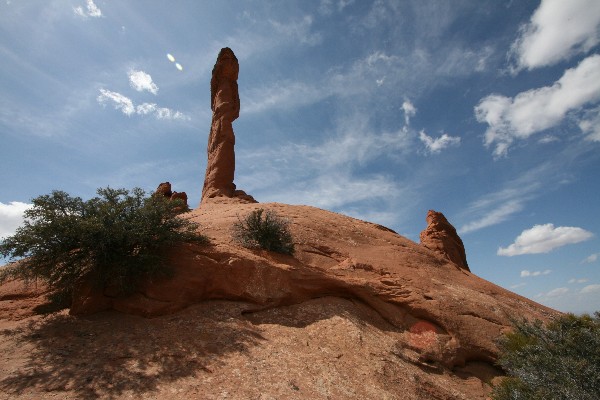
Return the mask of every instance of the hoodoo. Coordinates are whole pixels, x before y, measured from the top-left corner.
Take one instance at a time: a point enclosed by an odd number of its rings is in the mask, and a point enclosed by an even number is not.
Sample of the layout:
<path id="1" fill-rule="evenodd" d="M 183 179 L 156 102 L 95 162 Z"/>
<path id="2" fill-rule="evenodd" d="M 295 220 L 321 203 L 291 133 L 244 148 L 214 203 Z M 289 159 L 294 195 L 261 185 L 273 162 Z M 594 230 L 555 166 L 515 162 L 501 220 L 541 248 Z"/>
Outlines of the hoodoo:
<path id="1" fill-rule="evenodd" d="M 240 104 L 237 81 L 239 70 L 238 60 L 230 48 L 223 48 L 219 53 L 217 60 L 212 72 L 211 85 L 211 100 L 212 120 L 207 149 L 208 157 L 202 196 L 202 203 L 209 199 L 219 197 L 238 198 L 251 202 L 255 202 L 253 198 L 242 191 L 237 189 L 234 183 L 235 163 L 235 137 L 232 124 L 239 116 Z"/>
<path id="2" fill-rule="evenodd" d="M 465 249 L 462 241 L 453 225 L 449 223 L 445 216 L 440 212 L 429 210 L 427 214 L 426 220 L 428 224 L 427 228 L 421 232 L 420 237 L 421 245 L 433 251 L 452 262 L 460 268 L 470 271 L 467 262 Z"/>

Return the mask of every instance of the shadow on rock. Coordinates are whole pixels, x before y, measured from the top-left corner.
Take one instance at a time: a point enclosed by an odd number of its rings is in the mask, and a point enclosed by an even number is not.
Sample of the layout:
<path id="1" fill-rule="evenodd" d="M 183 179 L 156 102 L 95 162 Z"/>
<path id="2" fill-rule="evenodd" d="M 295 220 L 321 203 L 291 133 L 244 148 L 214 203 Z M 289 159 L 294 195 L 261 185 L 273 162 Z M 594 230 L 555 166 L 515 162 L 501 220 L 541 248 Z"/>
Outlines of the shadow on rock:
<path id="1" fill-rule="evenodd" d="M 86 318 L 79 318 L 68 315 L 64 312 L 52 315 L 30 324 L 27 328 L 17 332 L 1 331 L 0 335 L 20 335 L 20 342 L 33 347 L 24 367 L 0 380 L 0 389 L 14 395 L 23 394 L 34 388 L 38 391 L 55 392 L 59 393 L 65 391 L 75 392 L 78 398 L 112 398 L 127 394 L 137 396 L 160 389 L 161 385 L 182 379 L 201 379 L 212 374 L 213 369 L 222 364 L 220 359 L 230 353 L 246 352 L 251 347 L 264 340 L 257 326 L 238 318 L 245 304 L 222 301 L 213 301 L 191 307 L 175 315 L 148 319 L 111 312 L 100 313 Z"/>

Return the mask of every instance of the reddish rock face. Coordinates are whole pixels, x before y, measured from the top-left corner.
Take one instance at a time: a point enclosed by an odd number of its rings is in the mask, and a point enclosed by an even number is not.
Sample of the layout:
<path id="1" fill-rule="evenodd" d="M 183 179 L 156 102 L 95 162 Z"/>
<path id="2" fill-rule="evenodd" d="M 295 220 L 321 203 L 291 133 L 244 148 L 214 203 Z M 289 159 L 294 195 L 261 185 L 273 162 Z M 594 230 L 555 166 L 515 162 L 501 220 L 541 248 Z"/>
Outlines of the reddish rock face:
<path id="1" fill-rule="evenodd" d="M 171 200 L 179 199 L 182 200 L 187 206 L 187 202 L 188 198 L 186 192 L 173 192 L 171 196 L 170 197 Z"/>
<path id="2" fill-rule="evenodd" d="M 170 182 L 166 182 L 159 184 L 155 192 L 155 194 L 162 194 L 164 197 L 171 198 L 172 192 L 171 186 Z"/>
<path id="3" fill-rule="evenodd" d="M 208 199 L 223 198 L 235 198 L 238 202 L 247 203 L 256 203 L 253 197 L 237 189 L 234 183 L 235 163 L 235 154 L 234 149 L 235 137 L 232 125 L 233 121 L 238 118 L 240 109 L 240 102 L 237 82 L 239 70 L 238 60 L 230 48 L 222 48 L 212 72 L 211 87 L 211 110 L 213 111 L 212 120 L 207 149 L 208 157 L 201 202 L 205 203 Z"/>
<path id="4" fill-rule="evenodd" d="M 465 249 L 462 241 L 455 229 L 441 212 L 437 212 L 433 210 L 429 210 L 427 214 L 426 220 L 428 224 L 427 228 L 421 232 L 420 237 L 421 246 L 422 245 L 447 259 L 463 269 L 470 271 L 467 262 Z"/>
<path id="5" fill-rule="evenodd" d="M 188 210 L 188 198 L 186 192 L 180 192 L 172 191 L 172 187 L 169 181 L 159 184 L 159 185 L 153 195 L 161 195 L 171 200 L 179 199 L 183 201 L 185 204 L 184 210 Z"/>
<path id="6" fill-rule="evenodd" d="M 450 368 L 459 367 L 473 361 L 494 363 L 497 355 L 496 340 L 504 330 L 510 327 L 510 318 L 516 316 L 545 320 L 556 312 L 481 279 L 428 249 L 380 226 L 311 207 L 264 203 L 260 207 L 274 211 L 293 222 L 290 227 L 296 246 L 296 254 L 291 256 L 240 247 L 231 238 L 231 226 L 242 216 L 258 208 L 253 204 L 208 202 L 186 216 L 201 224 L 203 233 L 210 238 L 210 245 L 184 245 L 172 249 L 168 259 L 175 275 L 170 279 L 159 279 L 149 282 L 129 297 L 115 297 L 107 292 L 94 292 L 83 286 L 75 291 L 71 313 L 78 315 L 96 312 L 103 308 L 150 317 L 174 313 L 187 307 L 210 300 L 243 301 L 243 313 L 248 315 L 267 309 L 284 307 L 330 296 L 355 300 L 367 306 L 388 322 L 399 335 L 398 354 L 417 363 L 434 364 Z"/>
<path id="7" fill-rule="evenodd" d="M 223 48 L 220 52 L 212 72 L 211 87 L 211 109 L 213 113 L 207 151 L 208 155 L 207 167 L 202 195 L 202 199 L 221 196 L 228 197 L 233 197 L 235 192 L 234 176 L 235 166 L 235 155 L 234 151 L 235 139 L 232 122 L 239 117 L 240 104 L 237 81 L 239 69 L 238 61 L 231 48 Z"/>

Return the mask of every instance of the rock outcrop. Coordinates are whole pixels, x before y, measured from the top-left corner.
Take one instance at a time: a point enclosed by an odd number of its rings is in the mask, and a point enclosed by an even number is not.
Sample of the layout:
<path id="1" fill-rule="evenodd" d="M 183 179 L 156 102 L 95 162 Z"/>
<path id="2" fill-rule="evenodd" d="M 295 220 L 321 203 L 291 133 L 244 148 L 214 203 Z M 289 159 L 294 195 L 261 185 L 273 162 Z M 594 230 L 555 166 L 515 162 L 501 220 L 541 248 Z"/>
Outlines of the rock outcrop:
<path id="1" fill-rule="evenodd" d="M 464 245 L 454 226 L 450 224 L 446 218 L 441 212 L 437 212 L 433 210 L 429 210 L 427 214 L 426 220 L 428 224 L 427 228 L 420 233 L 420 244 L 440 255 L 453 263 L 462 269 L 469 271 Z"/>
<path id="2" fill-rule="evenodd" d="M 111 297 L 109 293 L 99 293 L 90 286 L 79 288 L 70 313 L 80 315 L 110 309 L 150 317 L 174 313 L 191 305 L 210 300 L 230 300 L 244 302 L 243 313 L 248 315 L 264 310 L 299 304 L 326 296 L 350 299 L 367 305 L 403 335 L 400 353 L 416 362 L 448 368 L 458 367 L 472 361 L 494 363 L 497 355 L 495 340 L 510 324 L 510 318 L 517 315 L 545 320 L 556 312 L 479 278 L 426 248 L 380 226 L 312 207 L 265 203 L 260 208 L 269 209 L 290 220 L 296 249 L 294 257 L 265 251 L 244 249 L 231 240 L 231 227 L 239 217 L 257 208 L 255 204 L 209 203 L 189 213 L 188 217 L 202 225 L 204 234 L 210 238 L 210 245 L 186 245 L 173 250 L 169 259 L 175 273 L 173 278 L 151 282 L 134 295 L 124 298 Z"/>
<path id="3" fill-rule="evenodd" d="M 188 198 L 186 192 L 180 192 L 172 191 L 172 187 L 170 182 L 164 182 L 159 185 L 153 195 L 161 195 L 168 199 L 173 200 L 177 199 L 183 201 L 184 205 L 183 209 L 186 210 L 189 208 L 188 203 Z"/>
<path id="4" fill-rule="evenodd" d="M 223 48 L 219 53 L 217 60 L 212 72 L 211 87 L 211 100 L 212 120 L 207 149 L 208 157 L 201 202 L 217 197 L 236 198 L 246 202 L 255 202 L 253 198 L 241 190 L 237 190 L 234 183 L 235 165 L 235 137 L 232 122 L 239 117 L 240 107 L 240 102 L 237 82 L 239 70 L 238 60 L 230 48 Z"/>

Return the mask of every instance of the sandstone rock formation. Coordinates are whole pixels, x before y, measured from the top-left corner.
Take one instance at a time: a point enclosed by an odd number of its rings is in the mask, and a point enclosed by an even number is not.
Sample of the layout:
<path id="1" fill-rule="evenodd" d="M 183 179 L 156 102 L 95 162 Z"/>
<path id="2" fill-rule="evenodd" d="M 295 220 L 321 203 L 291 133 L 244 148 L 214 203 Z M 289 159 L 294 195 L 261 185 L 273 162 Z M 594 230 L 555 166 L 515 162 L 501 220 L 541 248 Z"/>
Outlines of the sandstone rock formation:
<path id="1" fill-rule="evenodd" d="M 186 192 L 180 192 L 172 191 L 172 188 L 170 182 L 164 182 L 159 185 L 153 195 L 161 195 L 168 199 L 173 200 L 178 199 L 184 202 L 184 206 L 181 211 L 187 211 L 189 207 L 188 204 L 188 198 Z"/>
<path id="2" fill-rule="evenodd" d="M 426 220 L 428 224 L 427 228 L 420 233 L 420 244 L 445 258 L 464 270 L 470 271 L 467 261 L 465 249 L 462 241 L 455 229 L 441 212 L 437 212 L 433 210 L 429 210 L 427 214 Z"/>
<path id="3" fill-rule="evenodd" d="M 289 220 L 296 250 L 294 257 L 240 247 L 230 237 L 233 223 L 259 206 L 237 202 L 209 202 L 183 216 L 200 223 L 210 245 L 186 245 L 171 249 L 168 259 L 174 270 L 174 278 L 151 281 L 130 297 L 118 297 L 89 285 L 81 285 L 75 292 L 70 316 L 64 313 L 45 319 L 30 316 L 22 321 L 3 320 L 2 309 L 14 318 L 22 305 L 10 299 L 4 303 L 0 286 L 0 352 L 5 355 L 0 366 L 0 398 L 39 398 L 56 394 L 64 398 L 202 398 L 379 399 L 426 400 L 487 399 L 492 381 L 503 373 L 494 365 L 497 355 L 496 339 L 510 327 L 510 318 L 516 316 L 546 320 L 558 313 L 475 276 L 426 247 L 417 244 L 384 227 L 311 207 L 268 203 L 259 205 Z M 85 318 L 75 317 L 105 311 Z"/>
<path id="4" fill-rule="evenodd" d="M 154 193 L 156 195 L 161 195 L 165 197 L 166 198 L 171 198 L 172 192 L 172 187 L 170 183 L 171 182 L 164 182 L 159 184 L 159 185 Z"/>
<path id="5" fill-rule="evenodd" d="M 256 208 L 253 204 L 237 204 L 209 203 L 187 215 L 201 224 L 212 245 L 205 246 L 189 245 L 173 250 L 170 260 L 175 270 L 175 278 L 152 282 L 133 296 L 120 298 L 97 292 L 91 287 L 82 287 L 77 293 L 70 313 L 81 315 L 109 309 L 146 316 L 170 314 L 196 303 L 208 300 L 235 300 L 247 303 L 243 311 L 248 314 L 267 309 L 302 303 L 322 296 L 332 296 L 356 300 L 369 306 L 407 339 L 402 348 L 418 353 L 417 360 L 451 369 L 471 361 L 494 363 L 497 353 L 495 339 L 510 326 L 510 317 L 518 315 L 546 319 L 553 311 L 479 278 L 426 248 L 380 226 L 311 207 L 276 204 L 261 204 L 262 208 L 270 209 L 290 220 L 297 253 L 292 257 L 238 247 L 231 239 L 231 227 L 238 217 Z"/>
<path id="6" fill-rule="evenodd" d="M 235 163 L 235 137 L 232 122 L 239 117 L 240 103 L 237 81 L 239 70 L 238 60 L 230 48 L 223 48 L 219 53 L 217 60 L 212 72 L 211 87 L 211 100 L 212 120 L 207 149 L 208 158 L 202 195 L 202 202 L 217 197 L 238 198 L 248 202 L 255 202 L 253 198 L 242 191 L 237 189 L 234 183 Z"/>

